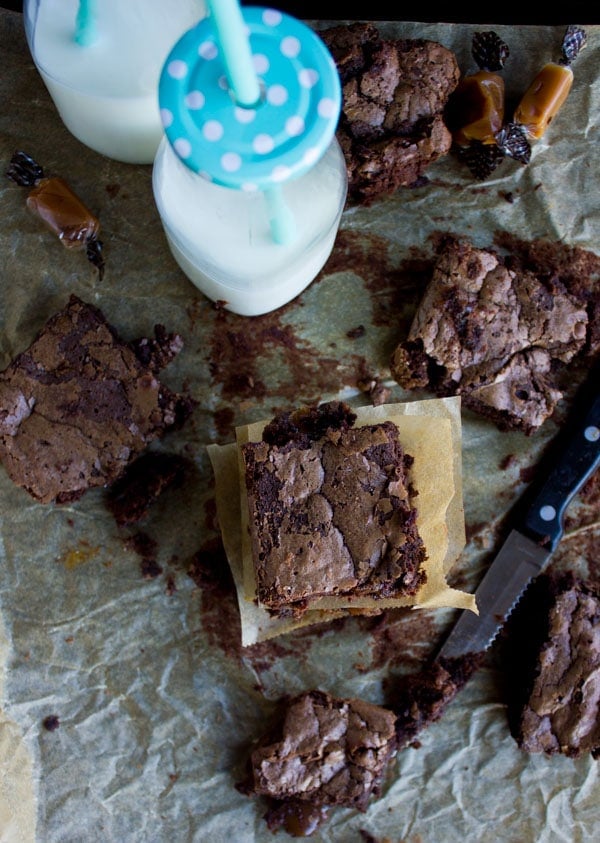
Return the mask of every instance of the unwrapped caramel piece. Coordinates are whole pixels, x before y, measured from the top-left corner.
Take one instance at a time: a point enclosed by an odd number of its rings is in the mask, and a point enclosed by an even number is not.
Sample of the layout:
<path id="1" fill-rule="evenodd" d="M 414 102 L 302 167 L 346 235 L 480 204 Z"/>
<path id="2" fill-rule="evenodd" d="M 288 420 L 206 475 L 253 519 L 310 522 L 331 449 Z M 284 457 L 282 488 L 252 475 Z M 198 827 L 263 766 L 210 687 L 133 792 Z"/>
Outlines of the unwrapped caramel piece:
<path id="1" fill-rule="evenodd" d="M 497 134 L 503 125 L 504 115 L 504 99 L 505 89 L 504 80 L 497 74 L 482 70 L 475 74 L 465 77 L 458 86 L 453 96 L 453 106 L 461 115 L 462 119 L 460 124 L 453 134 L 453 139 L 457 144 L 466 145 L 475 140 L 487 144 L 495 144 Z"/>

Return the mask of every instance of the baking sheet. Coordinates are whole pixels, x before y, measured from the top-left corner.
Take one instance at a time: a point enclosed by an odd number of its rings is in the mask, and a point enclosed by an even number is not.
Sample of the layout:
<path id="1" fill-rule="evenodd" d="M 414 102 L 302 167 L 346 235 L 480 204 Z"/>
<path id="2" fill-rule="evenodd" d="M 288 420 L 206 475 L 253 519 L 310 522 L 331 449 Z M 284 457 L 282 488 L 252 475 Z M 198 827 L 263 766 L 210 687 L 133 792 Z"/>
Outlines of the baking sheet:
<path id="1" fill-rule="evenodd" d="M 231 442 L 235 426 L 254 422 L 302 402 L 342 397 L 363 406 L 371 399 L 359 386 L 370 379 L 389 387 L 391 402 L 431 396 L 405 393 L 388 378 L 392 348 L 405 336 L 429 268 L 432 234 L 448 230 L 489 246 L 501 231 L 523 238 L 546 238 L 597 251 L 600 220 L 598 119 L 600 91 L 597 75 L 600 27 L 588 26 L 588 45 L 576 61 L 574 90 L 545 138 L 536 143 L 528 168 L 507 162 L 483 185 L 450 157 L 429 168 L 428 183 L 365 208 L 347 208 L 333 254 L 321 276 L 294 302 L 273 314 L 250 320 L 214 309 L 181 273 L 169 254 L 152 199 L 151 168 L 120 164 L 89 151 L 65 131 L 28 54 L 19 14 L 1 11 L 0 28 L 3 73 L 0 82 L 0 155 L 4 168 L 16 148 L 25 149 L 51 174 L 64 176 L 101 220 L 108 264 L 103 282 L 81 254 L 68 253 L 25 208 L 25 192 L 7 179 L 0 183 L 0 369 L 30 342 L 35 332 L 74 293 L 99 306 L 127 340 L 151 334 L 155 322 L 182 333 L 186 348 L 161 376 L 172 388 L 186 388 L 200 403 L 190 423 L 159 446 L 187 457 L 191 468 L 184 486 L 165 495 L 140 526 L 119 529 L 106 507 L 104 493 L 98 489 L 71 506 L 45 507 L 35 503 L 0 471 L 0 602 L 4 631 L 3 719 L 0 723 L 0 840 L 23 843 L 82 841 L 271 841 L 260 804 L 236 791 L 249 741 L 260 734 L 278 696 L 314 687 L 383 703 L 395 675 L 416 669 L 455 619 L 454 610 L 394 610 L 379 618 L 353 618 L 290 634 L 242 651 L 234 587 L 221 573 L 212 473 L 205 445 Z M 422 747 L 400 752 L 382 795 L 365 814 L 337 809 L 313 839 L 325 841 L 382 840 L 428 843 L 489 839 L 522 843 L 589 840 L 600 837 L 598 764 L 588 759 L 542 758 L 520 754 L 509 735 L 499 688 L 503 670 L 493 654 L 437 724 L 422 735 Z M 504 517 L 519 496 L 566 406 L 531 437 L 498 431 L 487 421 L 463 412 L 463 485 L 468 544 L 449 578 L 454 587 L 473 591 L 487 563 Z M 600 541 L 598 494 L 588 488 L 570 508 L 565 539 L 552 566 L 572 566 L 598 580 Z M 513 51 L 505 72 L 509 95 L 516 96 L 545 60 L 556 58 L 564 27 L 496 27 Z M 462 69 L 473 70 L 469 47 L 474 26 L 377 22 L 386 35 L 432 38 L 455 50 Z M 151 538 L 153 568 L 140 553 L 139 533 Z M 584 377 L 583 366 L 570 367 L 572 387 Z M 53 714 L 60 725 L 51 731 L 42 724 Z"/>

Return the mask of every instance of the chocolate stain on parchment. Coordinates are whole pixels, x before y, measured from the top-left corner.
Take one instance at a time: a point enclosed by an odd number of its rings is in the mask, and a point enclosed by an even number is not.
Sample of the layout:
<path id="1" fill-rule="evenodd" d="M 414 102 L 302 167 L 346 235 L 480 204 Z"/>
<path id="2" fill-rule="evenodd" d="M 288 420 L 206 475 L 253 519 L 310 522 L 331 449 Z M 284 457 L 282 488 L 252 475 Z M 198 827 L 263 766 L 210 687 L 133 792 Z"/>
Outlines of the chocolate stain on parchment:
<path id="1" fill-rule="evenodd" d="M 360 628 L 369 634 L 371 655 L 370 663 L 358 668 L 360 672 L 387 667 L 401 668 L 411 671 L 417 668 L 434 645 L 439 635 L 433 615 L 425 610 L 415 611 L 409 608 L 387 609 L 378 615 L 357 618 Z"/>
<path id="2" fill-rule="evenodd" d="M 320 401 L 323 394 L 336 393 L 344 387 L 360 388 L 359 383 L 387 373 L 393 344 L 375 349 L 373 360 L 358 352 L 335 355 L 336 342 L 331 342 L 332 354 L 325 353 L 298 332 L 287 320 L 291 307 L 302 307 L 302 295 L 292 302 L 270 313 L 249 318 L 242 317 L 225 310 L 215 311 L 208 343 L 211 375 L 214 385 L 220 387 L 223 401 L 263 400 L 274 395 L 280 402 L 297 403 L 300 392 L 307 403 Z M 332 255 L 313 284 L 325 283 L 333 274 L 350 271 L 361 279 L 370 294 L 372 305 L 372 327 L 363 325 L 364 314 L 357 314 L 357 323 L 363 327 L 353 335 L 356 325 L 349 327 L 350 337 L 359 342 L 365 334 L 378 327 L 393 328 L 395 341 L 405 336 L 430 270 L 430 262 L 415 250 L 410 258 L 396 265 L 390 255 L 388 242 L 382 237 L 364 232 L 340 231 Z M 277 359 L 277 383 L 266 383 L 261 365 L 268 356 Z M 231 424 L 231 416 L 219 409 L 219 430 Z"/>
<path id="3" fill-rule="evenodd" d="M 124 542 L 126 546 L 140 557 L 140 569 L 144 579 L 153 579 L 159 576 L 163 570 L 162 566 L 157 562 L 158 548 L 158 542 L 147 533 L 140 530 L 125 538 Z"/>
<path id="4" fill-rule="evenodd" d="M 372 326 L 393 326 L 398 329 L 399 339 L 407 333 L 419 300 L 431 275 L 432 263 L 431 255 L 415 247 L 410 250 L 409 257 L 396 264 L 390 256 L 390 244 L 386 238 L 372 233 L 347 230 L 338 232 L 335 248 L 324 269 L 324 273 L 352 272 L 360 277 L 370 294 L 373 311 Z"/>
<path id="5" fill-rule="evenodd" d="M 317 401 L 322 393 L 337 388 L 346 381 L 356 379 L 352 374 L 341 374 L 348 364 L 318 352 L 313 345 L 295 334 L 293 326 L 283 324 L 284 311 L 276 312 L 255 317 L 250 322 L 228 312 L 222 312 L 217 320 L 211 337 L 210 370 L 214 384 L 221 386 L 221 396 L 224 401 L 239 402 L 247 399 L 262 400 L 272 395 L 295 402 L 299 392 L 304 389 L 306 402 Z M 260 362 L 271 356 L 278 358 L 279 380 L 277 384 L 267 384 L 260 374 Z M 356 369 L 356 362 L 352 360 L 351 373 Z M 287 372 L 283 378 L 280 372 Z"/>
<path id="6" fill-rule="evenodd" d="M 211 645 L 217 646 L 227 655 L 239 660 L 241 655 L 241 625 L 234 584 L 223 545 L 219 536 L 206 540 L 193 557 L 186 572 L 200 590 L 200 618 L 202 627 L 208 638 Z"/>

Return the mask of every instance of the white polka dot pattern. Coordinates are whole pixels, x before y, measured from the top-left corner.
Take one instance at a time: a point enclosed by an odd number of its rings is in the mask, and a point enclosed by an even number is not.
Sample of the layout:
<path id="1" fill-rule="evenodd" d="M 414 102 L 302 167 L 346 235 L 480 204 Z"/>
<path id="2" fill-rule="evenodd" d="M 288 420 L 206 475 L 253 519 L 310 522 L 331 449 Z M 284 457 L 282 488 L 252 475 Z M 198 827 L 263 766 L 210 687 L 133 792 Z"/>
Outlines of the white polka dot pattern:
<path id="1" fill-rule="evenodd" d="M 159 102 L 163 127 L 174 150 L 189 168 L 219 184 L 244 190 L 263 190 L 272 185 L 300 175 L 315 164 L 328 147 L 336 131 L 341 105 L 341 87 L 334 60 L 318 35 L 297 19 L 275 10 L 258 7 L 243 7 L 242 11 L 261 93 L 261 100 L 252 108 L 239 107 L 229 86 L 216 37 L 209 17 L 204 19 L 177 42 L 163 66 L 159 88 Z"/>

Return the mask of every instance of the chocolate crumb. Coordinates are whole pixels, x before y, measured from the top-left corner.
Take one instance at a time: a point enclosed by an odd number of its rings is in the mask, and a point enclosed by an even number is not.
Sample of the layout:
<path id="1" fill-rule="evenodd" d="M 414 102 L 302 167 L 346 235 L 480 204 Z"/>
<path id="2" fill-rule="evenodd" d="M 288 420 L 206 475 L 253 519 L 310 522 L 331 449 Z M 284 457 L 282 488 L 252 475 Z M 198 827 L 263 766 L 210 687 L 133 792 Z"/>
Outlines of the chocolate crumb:
<path id="1" fill-rule="evenodd" d="M 141 571 L 144 579 L 153 579 L 159 576 L 163 570 L 162 568 L 155 559 L 147 558 L 149 559 L 143 559 L 141 563 Z"/>
<path id="2" fill-rule="evenodd" d="M 516 455 L 512 454 L 508 454 L 500 461 L 499 466 L 499 470 L 505 471 L 512 467 L 517 461 Z"/>
<path id="3" fill-rule="evenodd" d="M 140 566 L 142 575 L 145 579 L 152 579 L 158 576 L 162 573 L 162 568 L 157 561 L 156 556 L 158 547 L 157 543 L 152 537 L 141 531 L 129 537 L 125 540 L 125 545 L 142 557 Z"/>
<path id="4" fill-rule="evenodd" d="M 366 332 L 365 326 L 361 324 L 352 329 L 351 329 L 346 332 L 346 336 L 351 339 L 356 339 L 360 338 L 364 336 Z"/>
<path id="5" fill-rule="evenodd" d="M 58 715 L 52 714 L 45 717 L 42 722 L 43 727 L 48 731 L 52 732 L 58 729 L 60 725 L 60 721 Z"/>
<path id="6" fill-rule="evenodd" d="M 485 652 L 467 654 L 461 657 L 435 660 L 416 673 L 400 677 L 394 691 L 391 707 L 397 716 L 396 727 L 399 748 L 413 744 L 415 739 L 424 729 L 441 718 L 448 706 L 471 677 L 485 662 Z"/>
<path id="7" fill-rule="evenodd" d="M 136 523 L 146 516 L 151 506 L 168 488 L 181 486 L 188 466 L 188 461 L 179 455 L 149 450 L 128 466 L 122 476 L 110 489 L 107 496 L 107 506 L 119 526 Z"/>

